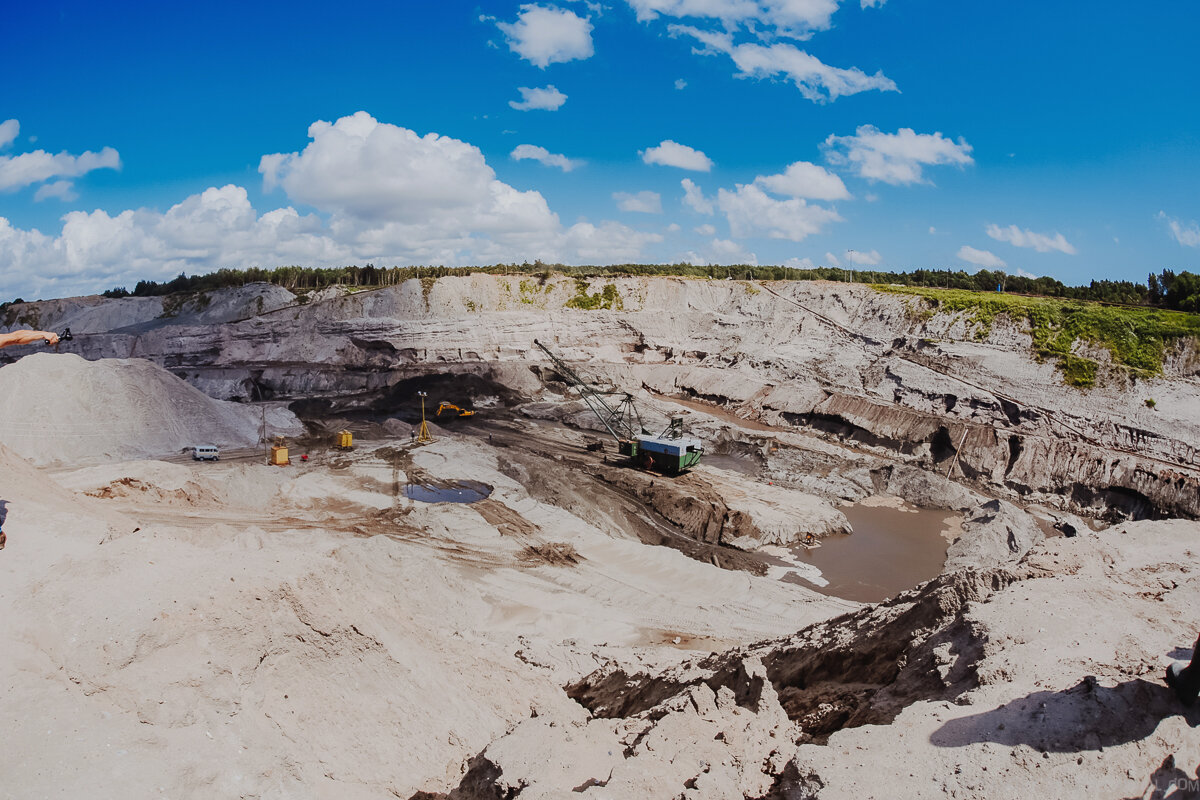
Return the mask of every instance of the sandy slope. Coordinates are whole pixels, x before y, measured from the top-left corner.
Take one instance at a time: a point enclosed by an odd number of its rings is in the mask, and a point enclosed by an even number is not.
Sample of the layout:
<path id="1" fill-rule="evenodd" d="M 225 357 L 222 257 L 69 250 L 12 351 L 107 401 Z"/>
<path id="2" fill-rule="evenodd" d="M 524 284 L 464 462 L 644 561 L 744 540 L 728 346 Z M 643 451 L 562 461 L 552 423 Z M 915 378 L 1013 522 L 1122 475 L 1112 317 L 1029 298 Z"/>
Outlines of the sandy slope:
<path id="1" fill-rule="evenodd" d="M 176 453 L 194 443 L 244 447 L 258 442 L 263 420 L 259 409 L 210 398 L 158 366 L 142 359 L 106 359 L 88 362 L 73 353 L 34 353 L 0 369 L 0 440 L 16 452 L 38 464 L 70 464 L 82 460 L 135 458 Z M 295 416 L 282 409 L 273 409 L 267 417 L 268 434 L 299 432 Z"/>
<path id="2" fill-rule="evenodd" d="M 444 790 L 459 783 L 466 760 L 531 713 L 579 713 L 560 686 L 613 659 L 634 664 L 668 664 L 701 642 L 720 647 L 775 635 L 853 607 L 793 586 L 703 565 L 670 550 L 612 539 L 575 516 L 537 502 L 498 470 L 494 455 L 478 444 L 444 440 L 420 452 L 411 467 L 433 477 L 482 479 L 497 488 L 485 507 L 420 505 L 391 495 L 389 456 L 361 450 L 351 460 L 284 470 L 256 464 L 117 463 L 57 473 L 76 492 L 44 481 L 40 471 L 7 452 L 0 493 L 10 506 L 10 547 L 0 555 L 0 598 L 7 607 L 0 648 L 13 656 L 0 661 L 0 714 L 10 735 L 0 753 L 1 798 L 61 793 L 71 796 L 407 797 L 419 790 Z M 579 563 L 559 567 L 527 557 L 532 544 L 569 544 Z M 681 647 L 638 647 L 678 639 Z"/>

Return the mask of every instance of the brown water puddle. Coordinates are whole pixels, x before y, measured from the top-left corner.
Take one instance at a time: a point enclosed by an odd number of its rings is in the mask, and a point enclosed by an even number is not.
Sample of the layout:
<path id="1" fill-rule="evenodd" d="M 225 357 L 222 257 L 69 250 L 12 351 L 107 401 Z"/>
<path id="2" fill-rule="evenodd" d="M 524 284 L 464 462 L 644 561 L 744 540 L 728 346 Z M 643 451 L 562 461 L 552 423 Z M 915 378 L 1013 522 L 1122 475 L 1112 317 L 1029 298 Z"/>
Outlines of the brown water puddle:
<path id="1" fill-rule="evenodd" d="M 854 534 L 828 536 L 815 548 L 791 547 L 791 560 L 807 568 L 784 576 L 783 580 L 800 584 L 831 596 L 863 602 L 879 602 L 935 577 L 941 572 L 951 540 L 958 535 L 961 516 L 952 512 L 916 509 L 895 498 L 869 498 L 865 502 L 841 508 L 853 527 Z M 820 571 L 820 579 L 815 577 L 812 568 Z M 825 586 L 819 585 L 821 579 L 828 582 Z"/>
<path id="2" fill-rule="evenodd" d="M 753 420 L 743 418 L 722 406 L 709 402 L 675 396 L 663 395 L 651 392 L 651 396 L 657 399 L 677 404 L 700 412 L 750 430 L 778 432 L 791 430 L 789 428 L 773 426 Z"/>
<path id="3" fill-rule="evenodd" d="M 706 466 L 733 472 L 753 477 L 758 474 L 758 466 L 748 457 L 742 457 L 725 454 L 712 454 L 706 453 L 703 457 L 702 463 Z"/>

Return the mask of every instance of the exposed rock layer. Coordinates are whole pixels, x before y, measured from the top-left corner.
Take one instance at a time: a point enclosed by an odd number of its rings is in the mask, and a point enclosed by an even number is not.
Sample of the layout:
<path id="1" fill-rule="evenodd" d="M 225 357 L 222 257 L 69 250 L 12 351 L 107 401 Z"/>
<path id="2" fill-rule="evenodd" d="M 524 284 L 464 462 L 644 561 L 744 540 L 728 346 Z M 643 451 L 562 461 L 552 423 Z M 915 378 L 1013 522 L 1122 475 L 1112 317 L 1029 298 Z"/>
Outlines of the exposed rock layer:
<path id="1" fill-rule="evenodd" d="M 999 320 L 980 342 L 970 321 L 954 315 L 912 313 L 919 301 L 858 286 L 821 283 L 757 284 L 664 278 L 611 280 L 618 292 L 620 310 L 578 311 L 564 306 L 575 292 L 574 280 L 472 275 L 349 294 L 288 307 L 276 286 L 212 292 L 205 302 L 178 302 L 172 316 L 148 319 L 147 307 L 162 300 L 102 302 L 93 298 L 16 306 L 9 316 L 51 327 L 76 324 L 78 350 L 87 358 L 136 356 L 152 359 L 218 398 L 300 398 L 382 391 L 404 377 L 431 371 L 488 373 L 498 382 L 527 387 L 521 367 L 546 363 L 532 340 L 547 342 L 567 359 L 584 359 L 592 376 L 606 376 L 620 386 L 700 398 L 734 407 L 739 414 L 799 426 L 919 466 L 956 471 L 981 488 L 1011 498 L 1120 517 L 1200 516 L 1200 386 L 1195 348 L 1186 342 L 1168 360 L 1164 378 L 1134 383 L 1117 369 L 1102 369 L 1100 388 L 1084 392 L 1065 386 L 1053 364 L 1034 362 L 1022 327 Z"/>

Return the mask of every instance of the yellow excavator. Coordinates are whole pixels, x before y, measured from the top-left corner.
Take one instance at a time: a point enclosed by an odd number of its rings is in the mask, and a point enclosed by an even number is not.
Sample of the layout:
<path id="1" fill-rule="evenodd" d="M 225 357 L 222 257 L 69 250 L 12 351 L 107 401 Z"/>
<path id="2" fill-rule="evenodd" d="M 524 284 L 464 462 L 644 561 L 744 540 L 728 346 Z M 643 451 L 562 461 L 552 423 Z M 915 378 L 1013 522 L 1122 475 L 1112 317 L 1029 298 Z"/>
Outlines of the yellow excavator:
<path id="1" fill-rule="evenodd" d="M 457 412 L 457 417 L 470 417 L 475 415 L 476 411 L 461 408 L 458 406 L 448 402 L 441 402 L 438 407 L 436 412 L 436 416 L 440 416 L 443 411 L 452 411 Z"/>

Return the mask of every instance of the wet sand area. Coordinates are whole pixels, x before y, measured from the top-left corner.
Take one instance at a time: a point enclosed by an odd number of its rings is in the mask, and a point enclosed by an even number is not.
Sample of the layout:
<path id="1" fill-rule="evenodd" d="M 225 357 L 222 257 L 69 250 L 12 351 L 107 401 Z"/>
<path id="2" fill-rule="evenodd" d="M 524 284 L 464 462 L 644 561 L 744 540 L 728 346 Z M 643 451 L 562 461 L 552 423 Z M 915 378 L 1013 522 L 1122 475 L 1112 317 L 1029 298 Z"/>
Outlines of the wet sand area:
<path id="1" fill-rule="evenodd" d="M 895 497 L 877 496 L 841 508 L 855 532 L 825 537 L 814 547 L 793 546 L 785 560 L 800 568 L 795 570 L 780 565 L 774 568 L 784 580 L 807 586 L 828 595 L 861 602 L 879 602 L 911 588 L 938 575 L 943 567 L 949 545 L 958 534 L 961 516 L 953 512 L 917 509 Z"/>

